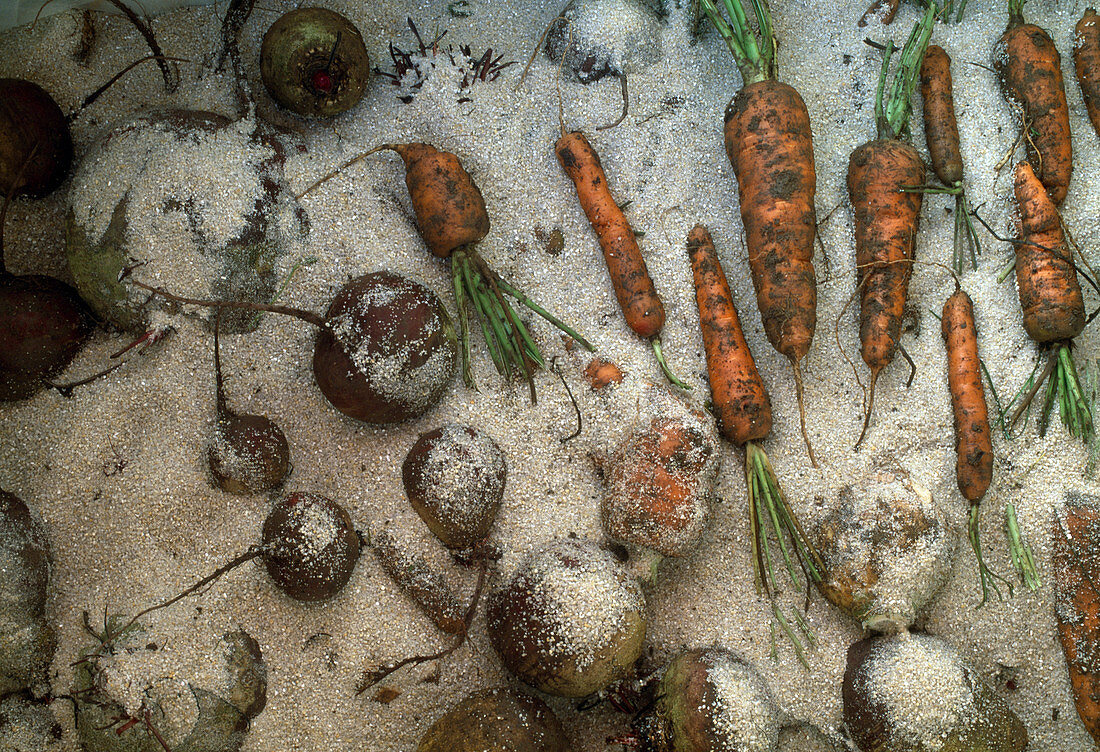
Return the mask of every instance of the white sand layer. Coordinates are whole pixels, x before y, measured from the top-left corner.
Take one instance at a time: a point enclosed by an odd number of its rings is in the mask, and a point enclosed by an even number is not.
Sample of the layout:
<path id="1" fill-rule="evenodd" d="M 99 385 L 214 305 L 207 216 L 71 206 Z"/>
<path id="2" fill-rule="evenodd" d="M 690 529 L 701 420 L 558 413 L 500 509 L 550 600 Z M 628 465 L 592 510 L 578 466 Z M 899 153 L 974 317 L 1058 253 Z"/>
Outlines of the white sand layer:
<path id="1" fill-rule="evenodd" d="M 696 386 L 686 397 L 698 407 L 710 396 L 684 237 L 697 221 L 710 227 L 773 405 L 774 428 L 763 444 L 795 510 L 810 529 L 837 503 L 838 491 L 884 469 L 902 468 L 931 492 L 961 534 L 968 506 L 956 489 L 954 437 L 937 314 L 951 291 L 952 200 L 932 194 L 924 203 L 904 346 L 918 369 L 909 389 L 907 364 L 899 356 L 879 378 L 872 425 L 861 451 L 852 450 L 862 422 L 862 392 L 850 365 L 868 382 L 858 351 L 852 220 L 844 179 L 851 150 L 874 136 L 873 100 L 881 56 L 863 38 L 904 40 L 919 12 L 904 4 L 892 26 L 856 28 L 865 0 L 774 0 L 780 78 L 801 89 L 814 127 L 821 237 L 817 334 L 804 362 L 808 429 L 821 467 L 812 469 L 800 436 L 790 364 L 765 339 L 747 268 L 735 181 L 722 144 L 723 109 L 742 83 L 728 50 L 712 31 L 694 43 L 684 11 L 674 7 L 659 30 L 660 58 L 628 53 L 630 114 L 613 130 L 595 130 L 620 115 L 620 86 L 611 78 L 584 87 L 539 54 L 519 87 L 521 68 L 564 0 L 471 0 L 452 16 L 446 2 L 330 0 L 361 29 L 373 62 L 392 72 L 388 44 L 413 50 L 410 16 L 426 43 L 446 29 L 442 51 L 398 86 L 376 75 L 356 108 L 332 121 L 304 121 L 285 114 L 288 182 L 298 192 L 352 156 L 382 143 L 427 142 L 456 154 L 483 191 L 493 227 L 478 249 L 500 275 L 573 325 L 626 373 L 624 382 L 593 393 L 582 374 L 589 357 L 536 317 L 527 316 L 535 340 L 576 397 L 584 423 L 577 437 L 574 408 L 554 371 L 537 373 L 538 405 L 530 404 L 526 386 L 497 376 L 476 326 L 472 346 L 477 392 L 456 379 L 440 404 L 417 421 L 378 429 L 343 417 L 318 393 L 311 370 L 315 328 L 298 320 L 266 314 L 253 334 L 221 337 L 229 404 L 277 420 L 289 439 L 294 469 L 285 490 L 323 494 L 343 504 L 364 534 L 387 520 L 435 546 L 401 489 L 401 462 L 419 434 L 450 421 L 470 424 L 492 437 L 508 457 L 508 482 L 493 536 L 503 552 L 493 583 L 503 581 L 537 546 L 569 534 L 599 539 L 602 486 L 591 456 L 613 451 L 636 420 L 647 383 L 663 381 L 651 348 L 624 325 L 595 238 L 552 151 L 560 128 L 558 90 L 565 127 L 584 129 L 601 156 L 612 191 L 634 226 L 668 315 L 661 340 L 672 371 Z M 89 642 L 80 614 L 127 613 L 169 597 L 258 541 L 270 500 L 229 496 L 212 488 L 204 463 L 215 422 L 212 336 L 205 316 L 187 309 L 163 316 L 175 333 L 104 379 L 75 390 L 70 400 L 53 391 L 0 408 L 0 485 L 41 513 L 51 537 L 55 561 L 49 615 L 61 638 L 51 679 L 58 694 L 72 687 L 72 663 Z M 244 745 L 249 752 L 409 750 L 443 711 L 473 689 L 511 682 L 486 637 L 483 608 L 473 621 L 470 643 L 441 662 L 398 673 L 386 682 L 401 694 L 386 705 L 354 692 L 362 670 L 451 644 L 366 554 L 343 592 L 331 602 L 302 606 L 279 593 L 260 565 L 249 564 L 149 620 L 169 638 L 184 626 L 199 633 L 189 644 L 206 645 L 239 624 L 259 642 L 269 669 L 268 703 Z M 1051 510 L 1067 488 L 1098 492 L 1084 474 L 1088 451 L 1057 423 L 1040 439 L 1033 419 L 1011 440 L 995 429 L 996 474 L 983 504 L 982 534 L 988 565 L 1011 579 L 1002 511 L 1010 501 L 1035 552 L 1043 588 L 976 609 L 980 596 L 973 557 L 963 539 L 951 578 L 917 625 L 951 644 L 1022 718 L 1036 750 L 1088 750 L 1093 745 L 1076 715 L 1056 631 L 1048 579 Z M 861 635 L 859 626 L 817 597 L 806 619 L 818 637 L 805 669 L 769 624 L 771 608 L 754 588 L 742 450 L 723 441 L 715 510 L 694 554 L 668 563 L 648 592 L 648 664 L 659 665 L 681 648 L 721 644 L 751 660 L 788 716 L 834 731 L 841 723 L 841 682 L 847 646 Z M 417 234 L 400 160 L 387 151 L 370 156 L 304 198 L 309 234 L 276 269 L 282 281 L 303 258 L 280 301 L 321 313 L 348 278 L 384 268 L 415 277 L 455 310 L 448 263 L 432 256 Z M 1003 0 L 970 0 L 962 25 L 936 27 L 932 38 L 952 55 L 956 103 L 971 201 L 998 234 L 1012 235 L 1011 166 L 996 170 L 1019 130 L 986 65 L 1008 15 Z M 180 90 L 167 95 L 155 65 L 137 69 L 72 122 L 78 164 L 112 128 L 154 107 L 198 108 L 233 115 L 232 79 L 215 71 L 224 3 L 157 16 L 153 24 L 165 53 L 183 58 Z M 86 66 L 74 60 L 80 26 L 66 13 L 0 35 L 0 76 L 31 78 L 52 93 L 66 112 L 126 64 L 148 53 L 138 33 L 118 16 L 95 16 L 97 35 Z M 1041 357 L 1024 332 L 1013 281 L 996 282 L 1012 251 L 983 232 L 981 265 L 961 280 L 976 304 L 979 344 L 1002 402 L 1016 391 Z M 1065 221 L 1089 257 L 1100 239 L 1100 142 L 1086 118 L 1068 51 L 1085 0 L 1031 0 L 1025 15 L 1049 29 L 1063 56 L 1077 169 L 1063 208 Z M 10 269 L 66 277 L 65 220 L 76 186 L 71 179 L 47 199 L 15 201 L 4 232 Z M 606 706 L 579 713 L 571 702 L 552 699 L 576 750 L 601 750 L 608 735 L 624 733 L 630 718 Z M 241 52 L 263 116 L 276 111 L 259 84 L 257 57 L 262 32 L 293 2 L 265 0 L 244 29 Z M 63 377 L 72 380 L 95 372 L 133 336 L 99 329 Z M 465 42 L 476 60 L 487 50 L 520 63 L 462 90 Z M 1096 326 L 1077 338 L 1077 363 L 1095 368 Z M 66 751 L 78 749 L 68 703 L 56 702 Z M 193 168 L 204 182 L 233 161 L 226 153 Z M 446 575 L 466 595 L 476 574 L 451 565 Z M 803 596 L 781 579 L 780 601 L 789 614 Z M 560 227 L 565 249 L 552 254 L 540 239 Z M 919 100 L 911 124 L 924 153 Z"/>

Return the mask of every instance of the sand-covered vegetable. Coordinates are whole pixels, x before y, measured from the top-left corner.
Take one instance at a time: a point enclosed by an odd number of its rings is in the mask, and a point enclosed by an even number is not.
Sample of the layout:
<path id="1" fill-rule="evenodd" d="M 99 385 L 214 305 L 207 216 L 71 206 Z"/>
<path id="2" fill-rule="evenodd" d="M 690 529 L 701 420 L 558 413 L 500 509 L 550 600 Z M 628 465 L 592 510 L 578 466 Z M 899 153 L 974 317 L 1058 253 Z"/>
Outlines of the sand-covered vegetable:
<path id="1" fill-rule="evenodd" d="M 66 235 L 69 264 L 80 293 L 98 315 L 120 328 L 136 331 L 149 327 L 154 309 L 162 302 L 121 278 L 125 269 L 140 268 L 140 279 L 196 297 L 268 301 L 277 289 L 281 264 L 301 239 L 305 220 L 283 175 L 285 153 L 279 141 L 258 128 L 255 120 L 235 120 L 210 112 L 172 110 L 144 115 L 115 128 L 87 154 L 73 175 Z M 238 333 L 255 328 L 258 319 L 250 312 L 238 311 L 226 316 L 225 329 Z"/>
<path id="2" fill-rule="evenodd" d="M 489 533 L 502 502 L 507 474 L 507 464 L 504 454 L 489 434 L 470 426 L 450 423 L 420 435 L 403 462 L 402 475 L 405 491 L 410 503 L 433 533 L 450 549 L 461 550 L 470 549 L 483 542 Z"/>
<path id="3" fill-rule="evenodd" d="M 274 99 L 284 107 L 300 115 L 315 117 L 330 117 L 343 113 L 355 106 L 363 96 L 370 74 L 370 61 L 360 32 L 348 18 L 327 8 L 309 7 L 292 10 L 277 19 L 264 35 L 260 53 L 260 71 L 263 82 Z"/>
<path id="4" fill-rule="evenodd" d="M 68 174 L 73 155 L 73 146 L 66 117 L 49 93 L 33 82 L 21 79 L 0 78 L 0 195 L 6 195 L 14 189 L 15 194 L 25 194 L 35 197 L 46 195 L 58 187 Z"/>
<path id="5" fill-rule="evenodd" d="M 64 749 L 62 741 L 63 730 L 56 717 L 47 703 L 33 700 L 20 693 L 7 695 L 0 700 L 0 751 L 5 752 L 60 752 Z"/>
<path id="6" fill-rule="evenodd" d="M 77 667 L 73 695 L 76 705 L 77 733 L 86 752 L 163 752 L 166 748 L 178 752 L 237 752 L 245 741 L 250 720 L 261 712 L 266 704 L 267 672 L 258 643 L 242 630 L 227 633 L 204 649 L 188 653 L 196 657 L 182 666 L 175 662 L 177 653 L 158 647 L 164 641 L 135 623 L 126 632 L 93 649 Z M 174 639 L 188 639 L 177 634 Z"/>
<path id="7" fill-rule="evenodd" d="M 528 556 L 506 585 L 491 594 L 487 611 L 489 638 L 504 664 L 524 682 L 548 694 L 570 697 L 584 697 L 627 675 L 641 652 L 647 628 L 644 597 L 638 582 L 611 553 L 588 540 L 566 538 L 552 541 Z"/>
<path id="8" fill-rule="evenodd" d="M 653 691 L 654 701 L 633 722 L 640 752 L 774 752 L 777 748 L 780 729 L 779 711 L 766 684 L 757 672 L 739 655 L 720 647 L 684 651 L 670 662 Z"/>
<path id="9" fill-rule="evenodd" d="M 571 0 L 558 14 L 569 22 L 555 22 L 547 35 L 544 49 L 548 58 L 556 63 L 565 58 L 563 65 L 574 73 L 578 81 L 587 84 L 601 79 L 608 75 L 617 76 L 633 73 L 656 62 L 662 56 L 661 23 L 654 10 L 659 4 L 645 0 Z"/>
<path id="10" fill-rule="evenodd" d="M 552 710 L 540 698 L 514 689 L 501 687 L 474 692 L 451 708 L 433 724 L 421 739 L 416 752 L 568 752 L 569 748 L 564 729 Z"/>
<path id="11" fill-rule="evenodd" d="M 279 588 L 293 599 L 304 602 L 327 600 L 339 593 L 350 577 L 360 554 L 360 539 L 346 510 L 334 501 L 316 494 L 295 492 L 276 502 L 264 523 L 262 557 L 268 573 Z"/>
<path id="12" fill-rule="evenodd" d="M 849 649 L 842 690 L 845 724 L 861 752 L 1020 752 L 1029 744 L 1026 729 L 1005 700 L 986 684 L 978 673 L 953 647 L 932 636 L 904 632 L 897 635 L 871 637 L 855 643 Z"/>
<path id="13" fill-rule="evenodd" d="M 21 499 L 10 493 L 0 490 L 0 695 L 30 688 L 42 689 L 56 645 L 56 635 L 45 615 L 51 569 L 49 542 L 43 525 Z"/>
<path id="14" fill-rule="evenodd" d="M 844 487 L 832 512 L 821 524 L 817 536 L 818 547 L 825 564 L 819 588 L 826 598 L 865 626 L 876 630 L 891 631 L 908 627 L 946 581 L 952 567 L 957 548 L 957 536 L 928 490 L 906 475 L 885 472 L 871 475 L 858 485 Z"/>
<path id="15" fill-rule="evenodd" d="M 687 554 L 699 540 L 708 520 L 720 459 L 718 435 L 713 418 L 703 410 L 692 408 L 665 389 L 654 387 L 645 394 L 643 412 L 633 428 L 604 464 L 606 490 L 601 509 L 603 525 L 609 537 L 626 545 L 653 551 L 663 556 L 681 556 Z"/>

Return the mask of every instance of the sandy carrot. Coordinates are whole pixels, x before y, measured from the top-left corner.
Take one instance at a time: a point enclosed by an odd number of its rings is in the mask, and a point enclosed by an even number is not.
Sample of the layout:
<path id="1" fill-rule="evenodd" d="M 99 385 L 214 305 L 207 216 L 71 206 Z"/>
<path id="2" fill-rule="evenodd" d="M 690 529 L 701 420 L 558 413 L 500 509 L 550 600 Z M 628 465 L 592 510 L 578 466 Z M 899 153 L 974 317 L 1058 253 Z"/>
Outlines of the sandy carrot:
<path id="1" fill-rule="evenodd" d="M 919 152 L 910 144 L 899 139 L 907 135 L 911 96 L 935 17 L 935 7 L 930 3 L 924 17 L 915 26 L 902 51 L 899 66 L 889 95 L 884 97 L 888 67 L 893 50 L 892 42 L 886 47 L 875 106 L 879 137 L 860 146 L 850 156 L 847 183 L 854 214 L 860 317 L 861 356 L 872 372 L 863 428 L 856 445 L 862 442 L 870 422 L 878 376 L 892 360 L 899 346 L 902 320 L 912 268 L 922 195 L 916 188 L 924 184 L 925 168 Z"/>
<path id="2" fill-rule="evenodd" d="M 1008 0 L 1009 25 L 994 47 L 993 58 L 1003 94 L 1008 101 L 1019 107 L 1023 115 L 1022 129 L 1028 159 L 1054 203 L 1059 206 L 1066 196 L 1073 169 L 1068 107 L 1061 68 L 1060 56 L 1049 34 L 1043 28 L 1024 22 L 1022 12 L 1025 0 Z"/>
<path id="3" fill-rule="evenodd" d="M 1100 592 L 1095 584 L 1100 580 L 1100 499 L 1067 492 L 1064 505 L 1057 506 L 1052 526 L 1052 559 L 1054 608 L 1077 711 L 1088 733 L 1100 745 L 1100 672 L 1097 668 L 1096 656 L 1100 646 Z"/>
<path id="4" fill-rule="evenodd" d="M 532 403 L 536 399 L 532 370 L 545 365 L 542 354 L 504 294 L 508 294 L 592 351 L 593 346 L 564 323 L 505 281 L 490 268 L 474 247 L 489 231 L 490 221 L 481 191 L 455 155 L 423 143 L 384 144 L 354 158 L 316 182 L 300 194 L 301 198 L 346 168 L 377 151 L 388 150 L 397 153 L 405 164 L 407 186 L 421 236 L 434 256 L 451 259 L 453 287 L 461 325 L 463 376 L 468 387 L 475 387 L 469 363 L 470 349 L 467 304 L 473 307 L 495 366 L 504 375 L 518 374 L 528 381 Z"/>
<path id="5" fill-rule="evenodd" d="M 946 189 L 925 188 L 925 192 L 944 192 L 955 196 L 955 225 L 953 265 L 958 274 L 962 270 L 964 244 L 968 245 L 972 267 L 977 269 L 976 256 L 980 251 L 980 244 L 969 215 L 969 208 L 963 184 L 963 164 L 954 105 L 950 58 L 942 48 L 931 44 L 926 50 L 920 69 L 920 82 L 926 140 L 933 170 Z"/>
<path id="6" fill-rule="evenodd" d="M 1016 246 L 1015 271 L 1025 330 L 1036 343 L 1051 350 L 1048 365 L 1029 393 L 1020 403 L 1010 421 L 1014 424 L 1025 411 L 1044 381 L 1049 380 L 1040 431 L 1044 433 L 1051 406 L 1058 399 L 1062 421 L 1072 434 L 1088 441 L 1092 434 L 1092 415 L 1077 373 L 1070 347 L 1072 338 L 1080 334 L 1086 323 L 1084 303 L 1071 252 L 1067 244 L 1058 212 L 1047 190 L 1027 162 L 1021 162 L 1016 169 L 1014 188 L 1019 213 L 1020 241 Z"/>
<path id="7" fill-rule="evenodd" d="M 769 398 L 743 334 L 736 308 L 709 231 L 700 223 L 692 229 L 687 238 L 687 251 L 691 263 L 713 404 L 722 436 L 745 448 L 745 470 L 753 535 L 754 565 L 758 590 L 770 595 L 774 578 L 768 537 L 764 530 L 764 519 L 769 519 L 779 541 L 781 553 L 792 579 L 797 581 L 797 576 L 783 532 L 787 533 L 794 545 L 794 554 L 813 583 L 821 582 L 822 561 L 790 507 L 760 442 L 767 436 L 771 427 L 771 408 Z M 792 632 L 787 635 L 799 646 Z"/>
<path id="8" fill-rule="evenodd" d="M 979 504 L 992 482 L 993 452 L 987 405 L 982 384 L 982 376 L 977 343 L 977 336 L 972 301 L 959 287 L 944 303 L 941 320 L 941 332 L 947 353 L 948 385 L 953 408 L 957 455 L 956 478 L 961 495 L 970 502 L 968 536 L 978 564 L 983 603 L 987 600 L 990 586 L 1000 595 L 993 578 L 1001 579 L 986 567 L 982 554 L 979 533 Z"/>
<path id="9" fill-rule="evenodd" d="M 581 131 L 565 133 L 555 144 L 555 153 L 565 173 L 573 182 L 582 208 L 594 230 L 602 250 L 616 296 L 628 326 L 640 337 L 650 340 L 660 366 L 668 379 L 680 388 L 690 388 L 671 373 L 664 356 L 659 336 L 665 321 L 665 310 L 648 271 L 633 229 L 611 194 L 598 154 Z"/>
<path id="10" fill-rule="evenodd" d="M 793 87 L 778 81 L 770 14 L 766 2 L 753 2 L 760 40 L 748 24 L 741 0 L 725 0 L 728 22 L 718 11 L 713 0 L 703 0 L 702 6 L 731 49 L 745 84 L 727 106 L 724 133 L 725 147 L 738 183 L 740 209 L 757 303 L 767 337 L 774 348 L 789 359 L 793 367 L 801 429 L 811 463 L 817 465 L 806 427 L 800 360 L 808 353 L 816 326 L 816 279 L 813 258 L 816 229 L 816 174 L 810 121 L 805 102 Z"/>
<path id="11" fill-rule="evenodd" d="M 1076 75 L 1087 111 L 1095 131 L 1100 135 L 1100 17 L 1093 8 L 1087 8 L 1075 28 L 1073 54 Z"/>

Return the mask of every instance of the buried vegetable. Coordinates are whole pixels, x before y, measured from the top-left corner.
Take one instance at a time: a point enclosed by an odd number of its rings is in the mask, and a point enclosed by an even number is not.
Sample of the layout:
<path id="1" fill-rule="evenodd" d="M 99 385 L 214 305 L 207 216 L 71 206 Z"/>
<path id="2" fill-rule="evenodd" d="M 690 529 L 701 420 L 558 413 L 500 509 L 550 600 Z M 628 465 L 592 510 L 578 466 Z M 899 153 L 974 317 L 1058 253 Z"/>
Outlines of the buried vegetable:
<path id="1" fill-rule="evenodd" d="M 315 117 L 331 117 L 347 111 L 356 105 L 363 96 L 370 73 L 370 61 L 360 33 L 350 20 L 336 12 L 323 8 L 297 8 L 281 16 L 265 33 L 260 52 L 260 71 L 264 83 L 274 99 L 284 107 L 300 115 Z"/>
<path id="2" fill-rule="evenodd" d="M 588 540 L 567 538 L 553 541 L 529 555 L 505 586 L 491 594 L 487 614 L 490 641 L 506 666 L 528 685 L 552 695 L 578 698 L 587 696 L 628 675 L 643 646 L 647 626 L 644 596 L 637 581 L 612 554 Z"/>
<path id="3" fill-rule="evenodd" d="M 532 404 L 536 400 L 533 369 L 545 365 L 543 356 L 520 318 L 504 296 L 508 294 L 593 352 L 593 346 L 564 323 L 532 301 L 521 291 L 511 286 L 492 270 L 473 246 L 488 234 L 489 218 L 481 192 L 455 155 L 423 143 L 405 144 L 384 144 L 354 158 L 316 182 L 299 195 L 300 199 L 345 168 L 377 151 L 388 150 L 397 153 L 405 164 L 407 186 L 421 236 L 434 256 L 451 259 L 454 290 L 461 328 L 463 378 L 468 387 L 475 387 L 469 364 L 469 331 L 467 304 L 474 306 L 488 349 L 498 371 L 506 377 L 516 373 L 528 382 Z"/>
<path id="4" fill-rule="evenodd" d="M 135 280 L 132 284 L 172 301 L 200 306 L 280 313 L 311 323 L 320 329 L 314 347 L 313 372 L 320 391 L 338 411 L 352 418 L 374 424 L 390 424 L 420 416 L 441 399 L 456 372 L 457 345 L 454 331 L 443 304 L 432 291 L 410 278 L 382 270 L 352 279 L 337 292 L 325 316 L 294 308 L 237 301 L 215 301 L 186 298 Z"/>
<path id="5" fill-rule="evenodd" d="M 4 225 L 14 190 L 9 190 L 0 209 L 0 401 L 27 399 L 45 386 L 47 380 L 67 367 L 91 334 L 94 324 L 91 313 L 76 291 L 66 283 L 45 275 L 15 275 L 8 270 L 4 261 Z M 33 148 L 22 166 L 25 170 L 36 152 Z M 17 184 L 21 179 L 18 173 L 14 179 Z"/>
<path id="6" fill-rule="evenodd" d="M 923 17 L 916 23 L 905 44 L 889 95 L 885 94 L 888 69 L 894 48 L 892 41 L 886 46 L 875 104 L 877 138 L 858 147 L 850 154 L 847 182 L 854 217 L 860 320 L 861 356 L 871 373 L 863 426 L 855 446 L 861 445 L 870 424 L 878 378 L 884 368 L 890 364 L 900 346 L 901 326 L 913 265 L 922 194 L 915 190 L 924 183 L 925 169 L 920 153 L 908 142 L 911 97 L 935 18 L 935 3 L 929 2 Z"/>
<path id="7" fill-rule="evenodd" d="M 702 6 L 727 43 L 745 82 L 726 109 L 724 136 L 726 151 L 738 183 L 740 211 L 758 307 L 768 340 L 792 364 L 802 436 L 812 465 L 817 466 L 806 425 L 801 361 L 808 353 L 816 326 L 817 291 L 813 255 L 817 229 L 815 204 L 816 176 L 810 120 L 804 101 L 796 89 L 779 81 L 770 13 L 766 2 L 752 2 L 759 28 L 759 40 L 748 25 L 741 0 L 725 0 L 729 23 L 719 14 L 713 0 L 702 0 Z"/>
<path id="8" fill-rule="evenodd" d="M 570 748 L 562 725 L 552 710 L 539 698 L 514 689 L 501 687 L 474 692 L 452 707 L 429 728 L 418 744 L 415 752 L 568 752 Z"/>
<path id="9" fill-rule="evenodd" d="M 951 647 L 933 636 L 904 632 L 897 635 L 872 637 L 856 642 L 849 648 L 842 689 L 845 726 L 861 752 L 925 752 L 929 750 L 945 752 L 1021 752 L 1028 746 L 1028 734 L 1023 724 L 1006 702 L 985 683 L 978 672 Z"/>
<path id="10" fill-rule="evenodd" d="M 290 470 L 288 441 L 279 426 L 264 415 L 233 412 L 228 406 L 222 375 L 220 353 L 220 334 L 221 310 L 216 314 L 214 335 L 216 396 L 217 415 L 214 436 L 207 452 L 208 467 L 216 486 L 227 492 L 242 495 L 263 493 L 277 489 L 284 481 Z"/>
<path id="11" fill-rule="evenodd" d="M 772 554 L 763 520 L 770 520 L 778 538 L 783 560 L 792 579 L 797 582 L 797 574 L 783 532 L 787 533 L 794 546 L 794 553 L 809 582 L 820 583 L 823 568 L 821 557 L 805 534 L 786 498 L 765 452 L 759 444 L 771 431 L 772 421 L 770 400 L 744 336 L 728 284 L 709 232 L 705 226 L 698 224 L 690 232 L 687 239 L 687 251 L 692 269 L 712 400 L 720 434 L 745 450 L 745 473 L 751 522 L 754 572 L 758 592 L 772 596 L 774 578 Z M 802 660 L 801 645 L 773 599 L 772 608 Z"/>
<path id="12" fill-rule="evenodd" d="M 507 474 L 506 458 L 496 443 L 489 435 L 470 426 L 447 424 L 437 429 L 421 434 L 406 456 L 402 466 L 403 485 L 410 503 L 433 533 L 450 549 L 460 552 L 468 552 L 484 544 L 502 502 Z"/>

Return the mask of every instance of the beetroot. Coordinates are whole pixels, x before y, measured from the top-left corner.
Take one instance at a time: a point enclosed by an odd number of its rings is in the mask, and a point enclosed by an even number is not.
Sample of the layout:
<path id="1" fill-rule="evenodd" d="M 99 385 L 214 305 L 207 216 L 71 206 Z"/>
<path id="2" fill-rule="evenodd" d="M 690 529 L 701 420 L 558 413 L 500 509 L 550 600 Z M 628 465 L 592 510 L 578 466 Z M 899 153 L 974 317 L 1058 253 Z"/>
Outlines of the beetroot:
<path id="1" fill-rule="evenodd" d="M 56 189 L 68 174 L 73 155 L 73 146 L 66 118 L 53 98 L 38 85 L 26 80 L 0 78 L 0 193 L 41 197 Z M 29 159 L 28 165 L 20 178 L 19 173 Z"/>
<path id="2" fill-rule="evenodd" d="M 338 593 L 348 581 L 360 554 L 360 540 L 348 513 L 338 504 L 320 495 L 305 493 L 293 493 L 276 503 L 265 522 L 263 529 L 262 557 L 268 572 L 275 584 L 290 597 L 299 601 L 310 602 L 330 599 Z"/>

